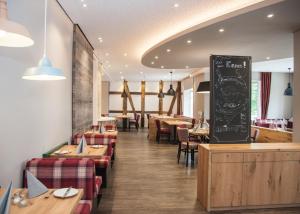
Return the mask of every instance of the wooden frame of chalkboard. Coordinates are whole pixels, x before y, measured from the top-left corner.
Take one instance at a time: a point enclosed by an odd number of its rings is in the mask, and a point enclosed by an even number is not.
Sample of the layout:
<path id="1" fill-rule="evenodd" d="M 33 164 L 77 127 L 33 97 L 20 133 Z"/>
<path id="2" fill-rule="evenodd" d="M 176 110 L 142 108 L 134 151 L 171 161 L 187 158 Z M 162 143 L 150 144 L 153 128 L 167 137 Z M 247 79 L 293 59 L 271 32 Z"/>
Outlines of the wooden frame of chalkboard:
<path id="1" fill-rule="evenodd" d="M 250 56 L 237 56 L 215 55 L 210 55 L 210 82 L 211 80 L 210 89 L 210 143 L 221 144 L 251 143 L 251 69 L 251 65 L 252 61 Z"/>

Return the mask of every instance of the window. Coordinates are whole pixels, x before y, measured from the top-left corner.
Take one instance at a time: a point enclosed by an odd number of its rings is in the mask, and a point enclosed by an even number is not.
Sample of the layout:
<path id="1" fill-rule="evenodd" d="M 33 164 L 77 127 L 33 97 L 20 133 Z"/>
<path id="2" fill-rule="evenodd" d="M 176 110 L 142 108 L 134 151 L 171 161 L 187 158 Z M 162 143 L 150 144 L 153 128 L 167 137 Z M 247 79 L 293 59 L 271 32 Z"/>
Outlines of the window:
<path id="1" fill-rule="evenodd" d="M 188 90 L 184 90 L 183 99 L 184 97 L 183 108 L 183 112 L 184 116 L 193 117 L 193 89 L 186 89 Z"/>
<path id="2" fill-rule="evenodd" d="M 253 81 L 252 82 L 251 100 L 251 119 L 255 119 L 260 117 L 260 81 L 255 80 Z"/>

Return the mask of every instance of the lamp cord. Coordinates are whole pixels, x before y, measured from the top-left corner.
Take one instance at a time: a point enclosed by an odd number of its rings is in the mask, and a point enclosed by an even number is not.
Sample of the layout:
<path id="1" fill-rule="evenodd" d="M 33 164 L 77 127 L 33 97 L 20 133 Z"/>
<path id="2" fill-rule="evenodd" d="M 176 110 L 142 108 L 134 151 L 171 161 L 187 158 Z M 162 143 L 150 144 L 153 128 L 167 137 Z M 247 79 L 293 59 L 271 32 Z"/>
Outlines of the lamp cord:
<path id="1" fill-rule="evenodd" d="M 46 56 L 47 44 L 47 14 L 48 0 L 45 0 L 45 12 L 44 16 L 45 14 L 44 19 L 44 56 Z"/>

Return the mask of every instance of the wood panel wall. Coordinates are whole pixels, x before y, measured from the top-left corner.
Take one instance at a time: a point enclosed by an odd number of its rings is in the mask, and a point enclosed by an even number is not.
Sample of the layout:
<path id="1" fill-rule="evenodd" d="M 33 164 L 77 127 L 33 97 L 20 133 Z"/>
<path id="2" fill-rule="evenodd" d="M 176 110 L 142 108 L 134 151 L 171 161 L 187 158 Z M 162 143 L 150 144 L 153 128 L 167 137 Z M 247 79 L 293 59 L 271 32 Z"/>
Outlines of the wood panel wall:
<path id="1" fill-rule="evenodd" d="M 83 33 L 78 25 L 74 25 L 73 36 L 73 49 L 72 72 L 72 133 L 74 134 L 78 132 L 86 130 L 93 122 L 93 48 Z"/>

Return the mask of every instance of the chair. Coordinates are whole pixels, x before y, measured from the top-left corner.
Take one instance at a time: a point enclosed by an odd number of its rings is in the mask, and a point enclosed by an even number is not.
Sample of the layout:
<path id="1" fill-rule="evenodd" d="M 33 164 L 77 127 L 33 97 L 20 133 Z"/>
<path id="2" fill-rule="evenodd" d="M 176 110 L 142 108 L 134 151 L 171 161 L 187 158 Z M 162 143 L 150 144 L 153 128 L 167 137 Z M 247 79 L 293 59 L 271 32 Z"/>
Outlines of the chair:
<path id="1" fill-rule="evenodd" d="M 100 190 L 102 182 L 101 177 L 95 176 L 95 164 L 92 159 L 82 158 L 35 158 L 28 161 L 26 165 L 25 169 L 31 172 L 35 176 L 48 188 L 66 188 L 71 186 L 74 188 L 80 188 L 84 190 L 84 193 L 82 199 L 79 203 L 74 212 L 74 213 L 79 214 L 88 214 L 92 212 L 93 206 L 99 203 L 100 197 Z M 27 189 L 27 181 L 24 170 L 23 182 L 23 186 Z M 97 202 L 93 200 L 98 199 Z"/>
<path id="2" fill-rule="evenodd" d="M 252 143 L 256 142 L 257 139 L 259 135 L 259 130 L 254 128 L 251 128 L 251 139 Z"/>
<path id="3" fill-rule="evenodd" d="M 129 122 L 129 131 L 132 125 L 134 125 L 137 131 L 139 129 L 139 125 L 140 115 L 138 114 L 134 114 L 134 119 L 130 119 Z"/>
<path id="4" fill-rule="evenodd" d="M 104 127 L 105 131 L 112 130 L 116 131 L 117 129 L 117 128 L 116 124 L 105 124 Z"/>
<path id="5" fill-rule="evenodd" d="M 196 119 L 194 117 L 192 120 L 192 124 L 191 128 L 194 128 L 195 127 Z"/>
<path id="6" fill-rule="evenodd" d="M 149 112 L 147 115 L 146 113 L 147 117 L 148 125 L 148 130 L 149 128 L 150 116 Z"/>
<path id="7" fill-rule="evenodd" d="M 171 132 L 169 128 L 167 128 L 161 127 L 161 125 L 160 120 L 155 120 L 156 128 L 157 128 L 156 133 L 156 139 L 157 143 L 160 143 L 161 136 L 166 136 L 168 137 L 168 141 L 170 142 L 171 136 Z"/>
<path id="8" fill-rule="evenodd" d="M 185 152 L 186 156 L 186 166 L 188 166 L 189 153 L 190 155 L 191 153 L 191 164 L 194 165 L 194 156 L 195 152 L 198 152 L 198 144 L 197 142 L 189 141 L 189 133 L 187 128 L 177 128 L 177 132 L 179 141 L 178 148 L 177 160 L 178 164 L 179 164 L 181 153 L 181 152 Z"/>

